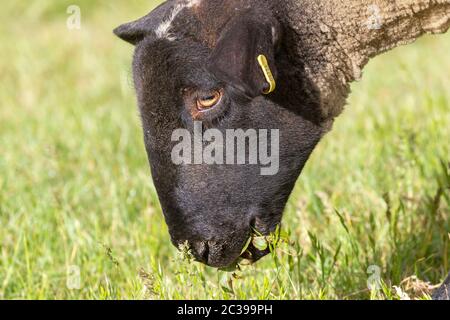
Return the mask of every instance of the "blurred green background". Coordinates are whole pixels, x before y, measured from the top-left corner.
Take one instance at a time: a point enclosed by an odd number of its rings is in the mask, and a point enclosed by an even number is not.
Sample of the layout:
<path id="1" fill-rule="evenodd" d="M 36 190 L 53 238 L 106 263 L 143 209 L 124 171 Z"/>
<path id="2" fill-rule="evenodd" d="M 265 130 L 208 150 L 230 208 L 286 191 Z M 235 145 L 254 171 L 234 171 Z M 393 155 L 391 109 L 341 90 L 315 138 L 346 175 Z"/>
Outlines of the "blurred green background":
<path id="1" fill-rule="evenodd" d="M 366 70 L 362 81 L 353 86 L 353 93 L 345 112 L 337 121 L 333 132 L 324 139 L 309 162 L 287 206 L 284 225 L 292 241 L 289 247 L 253 266 L 246 266 L 234 273 L 219 271 L 182 260 L 171 245 L 150 176 L 136 107 L 130 71 L 133 48 L 113 37 L 112 29 L 121 23 L 136 19 L 150 11 L 159 1 L 82 1 L 18 1 L 2 2 L 0 35 L 0 299 L 71 299 L 199 299 L 354 299 L 399 299 L 401 291 L 414 298 L 427 298 L 432 284 L 440 283 L 449 269 L 450 197 L 449 193 L 450 127 L 450 35 L 424 38 L 413 45 L 395 50 L 372 61 Z M 81 30 L 67 30 L 68 5 L 78 5 L 81 10 Z M 367 280 L 380 279 L 379 290 L 367 290 Z"/>

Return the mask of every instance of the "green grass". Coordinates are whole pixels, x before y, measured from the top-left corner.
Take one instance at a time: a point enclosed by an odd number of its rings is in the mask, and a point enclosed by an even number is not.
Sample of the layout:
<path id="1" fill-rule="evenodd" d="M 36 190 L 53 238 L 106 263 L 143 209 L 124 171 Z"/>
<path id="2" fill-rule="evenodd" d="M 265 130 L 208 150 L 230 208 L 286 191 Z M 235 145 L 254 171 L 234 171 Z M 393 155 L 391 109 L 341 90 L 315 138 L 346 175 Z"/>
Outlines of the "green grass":
<path id="1" fill-rule="evenodd" d="M 0 213 L 0 299 L 56 299 L 214 299 L 398 299 L 397 286 L 414 297 L 428 298 L 423 292 L 413 294 L 403 280 L 412 276 L 434 284 L 439 283 L 449 269 L 450 191 L 449 165 L 450 157 L 450 35 L 428 38 L 373 60 L 365 72 L 363 81 L 353 86 L 353 93 L 345 112 L 337 121 L 333 132 L 327 136 L 314 153 L 296 187 L 285 212 L 284 227 L 292 242 L 255 265 L 243 267 L 235 274 L 215 270 L 181 259 L 171 244 L 150 177 L 130 77 L 131 47 L 113 37 L 111 31 L 116 25 L 144 14 L 152 7 L 148 1 L 26 1 L 22 0 L 2 3 L 0 33 Z M 69 32 L 66 27 L 66 7 L 75 2 L 82 7 L 82 30 Z M 366 282 L 379 270 L 381 290 L 368 291 Z M 71 290 L 66 284 L 74 279 L 72 265 L 80 269 L 80 290 Z"/>

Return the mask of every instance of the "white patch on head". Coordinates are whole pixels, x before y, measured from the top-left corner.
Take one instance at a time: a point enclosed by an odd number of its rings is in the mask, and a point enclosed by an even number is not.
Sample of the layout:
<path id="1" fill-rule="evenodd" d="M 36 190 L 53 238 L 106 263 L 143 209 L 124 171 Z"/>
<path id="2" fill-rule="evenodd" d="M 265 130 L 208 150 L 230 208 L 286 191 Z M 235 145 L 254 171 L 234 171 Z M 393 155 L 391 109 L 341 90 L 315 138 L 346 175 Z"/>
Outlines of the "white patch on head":
<path id="1" fill-rule="evenodd" d="M 172 24 L 175 19 L 184 9 L 199 5 L 202 0 L 181 0 L 175 4 L 169 17 L 164 20 L 158 27 L 155 31 L 156 36 L 159 38 L 165 38 L 171 41 L 176 40 L 175 36 L 170 32 L 171 30 Z"/>

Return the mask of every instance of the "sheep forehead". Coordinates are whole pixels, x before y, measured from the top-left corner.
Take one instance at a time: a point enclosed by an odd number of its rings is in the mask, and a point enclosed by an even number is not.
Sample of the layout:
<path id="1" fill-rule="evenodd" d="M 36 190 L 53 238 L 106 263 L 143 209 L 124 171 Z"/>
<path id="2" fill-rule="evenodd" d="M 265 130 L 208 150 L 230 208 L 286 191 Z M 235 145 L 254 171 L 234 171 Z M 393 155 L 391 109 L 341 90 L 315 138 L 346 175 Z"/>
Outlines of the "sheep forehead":
<path id="1" fill-rule="evenodd" d="M 171 41 L 175 41 L 175 36 L 171 32 L 172 23 L 183 10 L 188 9 L 200 5 L 202 0 L 178 0 L 174 5 L 171 10 L 170 15 L 165 19 L 162 22 L 155 31 L 156 36 L 159 38 L 165 38 Z"/>

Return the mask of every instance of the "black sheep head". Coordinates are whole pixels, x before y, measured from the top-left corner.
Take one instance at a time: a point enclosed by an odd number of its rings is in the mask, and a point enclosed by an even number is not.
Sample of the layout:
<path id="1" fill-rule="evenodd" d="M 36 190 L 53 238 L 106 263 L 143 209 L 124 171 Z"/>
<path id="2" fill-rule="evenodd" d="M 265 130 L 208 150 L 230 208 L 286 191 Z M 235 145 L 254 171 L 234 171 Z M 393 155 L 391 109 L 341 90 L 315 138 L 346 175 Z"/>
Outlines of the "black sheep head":
<path id="1" fill-rule="evenodd" d="M 283 26 L 264 3 L 256 0 L 256 6 L 250 7 L 251 1 L 215 1 L 185 0 L 181 1 L 167 1 L 140 20 L 121 26 L 114 31 L 122 39 L 136 45 L 133 67 L 134 79 L 144 132 L 145 142 L 153 177 L 173 243 L 177 246 L 187 242 L 197 260 L 214 267 L 228 266 L 239 258 L 253 228 L 264 235 L 273 232 L 280 223 L 285 205 L 299 175 L 312 151 L 329 126 L 315 112 L 314 104 L 298 74 L 299 66 L 293 62 L 283 36 Z M 190 133 L 192 137 L 204 135 L 199 148 L 183 149 L 183 160 L 191 158 L 192 162 L 174 160 L 174 152 L 181 141 L 177 139 Z M 245 161 L 236 164 L 239 150 L 224 143 L 229 132 L 237 128 L 248 135 L 243 144 Z M 259 151 L 263 149 L 273 156 L 273 163 L 250 162 L 251 152 L 256 147 Z M 212 154 L 217 161 L 210 163 L 201 157 L 203 152 L 214 143 L 218 146 Z M 245 256 L 256 261 L 267 253 L 250 246 Z M 220 160 L 221 154 L 235 158 L 235 163 Z M 277 88 L 272 87 L 271 76 L 277 83 Z M 263 55 L 268 63 L 257 61 Z M 265 150 L 259 142 L 266 141 Z M 200 161 L 194 157 L 200 153 Z M 252 140 L 252 132 L 257 137 Z"/>

